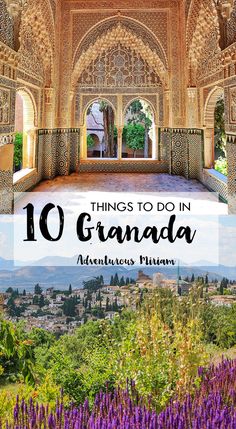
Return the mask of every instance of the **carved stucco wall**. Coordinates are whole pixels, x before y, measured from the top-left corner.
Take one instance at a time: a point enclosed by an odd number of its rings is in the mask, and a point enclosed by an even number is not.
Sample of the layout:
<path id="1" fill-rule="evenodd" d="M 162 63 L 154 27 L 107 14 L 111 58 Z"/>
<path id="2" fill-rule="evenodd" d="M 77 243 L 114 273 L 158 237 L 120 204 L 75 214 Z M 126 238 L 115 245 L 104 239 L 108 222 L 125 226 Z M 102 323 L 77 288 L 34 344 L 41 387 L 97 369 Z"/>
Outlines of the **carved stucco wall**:
<path id="1" fill-rule="evenodd" d="M 190 86 L 197 86 L 197 90 L 199 94 L 198 108 L 201 127 L 205 126 L 209 128 L 213 128 L 214 103 L 209 107 L 207 104 L 211 93 L 217 93 L 217 87 L 219 92 L 223 91 L 225 103 L 225 126 L 228 137 L 227 151 L 229 164 L 227 181 L 220 182 L 219 178 L 207 173 L 207 170 L 203 171 L 201 179 L 208 187 L 221 194 L 224 199 L 228 199 L 230 210 L 236 212 L 235 195 L 236 188 L 234 158 L 236 146 L 235 138 L 231 134 L 236 132 L 236 42 L 236 2 L 220 2 L 221 5 L 227 3 L 227 13 L 224 18 L 225 26 L 225 31 L 222 35 L 222 17 L 216 9 L 213 0 L 202 1 L 192 0 L 189 9 L 187 24 L 186 42 L 188 55 L 189 73 L 188 81 Z M 210 109 L 211 120 L 210 121 L 204 113 L 206 109 Z M 222 44 L 225 48 L 222 50 Z"/>
<path id="2" fill-rule="evenodd" d="M 15 124 L 15 97 L 17 89 L 28 91 L 31 95 L 37 114 L 37 120 L 34 125 L 39 127 L 42 122 L 44 112 L 43 101 L 44 86 L 50 84 L 54 74 L 53 63 L 55 34 L 54 29 L 53 12 L 50 5 L 49 0 L 43 0 L 37 3 L 33 0 L 29 0 L 27 8 L 23 11 L 22 16 L 15 20 L 8 13 L 5 2 L 1 0 L 0 7 L 0 114 L 0 189 L 2 194 L 4 189 L 4 197 L 0 202 L 0 212 L 10 213 L 12 209 L 13 181 L 13 147 Z M 37 139 L 36 144 L 37 161 L 36 169 L 28 176 L 24 180 L 20 180 L 15 189 L 26 190 L 37 183 L 41 179 L 40 168 L 40 156 L 38 156 L 40 149 Z"/>
<path id="3" fill-rule="evenodd" d="M 231 16 L 227 23 L 227 44 L 228 46 L 235 42 L 236 42 L 236 2 L 234 2 L 234 4 Z"/>
<path id="4" fill-rule="evenodd" d="M 7 11 L 6 4 L 4 0 L 0 0 L 0 12 L 1 10 L 0 17 L 0 41 L 7 45 L 8 46 L 13 49 L 14 47 L 14 31 L 13 22 L 9 15 Z"/>

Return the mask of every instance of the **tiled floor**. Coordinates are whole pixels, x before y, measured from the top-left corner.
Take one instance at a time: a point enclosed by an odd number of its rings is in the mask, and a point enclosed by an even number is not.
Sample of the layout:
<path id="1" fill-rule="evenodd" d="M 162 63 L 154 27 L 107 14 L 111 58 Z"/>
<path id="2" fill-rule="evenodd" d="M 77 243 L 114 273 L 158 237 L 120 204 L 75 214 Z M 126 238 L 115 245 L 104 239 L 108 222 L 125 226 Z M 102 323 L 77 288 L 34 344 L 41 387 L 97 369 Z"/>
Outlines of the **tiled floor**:
<path id="1" fill-rule="evenodd" d="M 171 176 L 167 174 L 137 174 L 124 173 L 120 174 L 116 173 L 80 173 L 62 177 L 58 177 L 52 180 L 47 180 L 40 183 L 34 190 L 37 192 L 53 192 L 80 191 L 84 192 L 89 191 L 114 192 L 209 192 L 203 185 L 196 180 L 188 180 L 183 177 L 175 176 Z"/>

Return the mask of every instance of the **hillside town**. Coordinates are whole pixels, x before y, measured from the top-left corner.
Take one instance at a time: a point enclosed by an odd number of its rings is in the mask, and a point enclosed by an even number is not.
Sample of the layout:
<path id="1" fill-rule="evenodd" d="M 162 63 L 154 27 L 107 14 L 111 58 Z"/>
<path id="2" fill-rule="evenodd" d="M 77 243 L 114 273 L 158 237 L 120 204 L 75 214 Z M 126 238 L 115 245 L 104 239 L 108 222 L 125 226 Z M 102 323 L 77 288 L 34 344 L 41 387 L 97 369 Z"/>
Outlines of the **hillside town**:
<path id="1" fill-rule="evenodd" d="M 1 294 L 1 302 L 0 306 L 5 318 L 14 322 L 19 321 L 27 321 L 25 328 L 29 330 L 35 327 L 47 330 L 57 335 L 73 332 L 78 327 L 90 320 L 109 319 L 111 320 L 125 308 L 129 308 L 135 310 L 142 300 L 144 294 L 152 293 L 158 288 L 165 288 L 170 290 L 181 299 L 188 294 L 193 286 L 200 285 L 202 288 L 202 298 L 208 299 L 215 305 L 219 306 L 223 305 L 230 306 L 236 302 L 236 282 L 224 278 L 220 281 L 216 280 L 209 280 L 208 276 L 195 278 L 193 274 L 191 278 L 182 279 L 180 275 L 175 279 L 171 279 L 165 278 L 163 274 L 159 273 L 154 274 L 152 278 L 140 270 L 136 279 L 124 278 L 117 275 L 111 276 L 110 284 L 105 284 L 102 276 L 93 278 L 85 282 L 83 289 L 74 289 L 70 284 L 66 290 L 57 290 L 54 286 L 43 290 L 38 283 L 36 284 L 33 292 L 24 290 L 22 294 L 10 287 L 6 292 Z"/>

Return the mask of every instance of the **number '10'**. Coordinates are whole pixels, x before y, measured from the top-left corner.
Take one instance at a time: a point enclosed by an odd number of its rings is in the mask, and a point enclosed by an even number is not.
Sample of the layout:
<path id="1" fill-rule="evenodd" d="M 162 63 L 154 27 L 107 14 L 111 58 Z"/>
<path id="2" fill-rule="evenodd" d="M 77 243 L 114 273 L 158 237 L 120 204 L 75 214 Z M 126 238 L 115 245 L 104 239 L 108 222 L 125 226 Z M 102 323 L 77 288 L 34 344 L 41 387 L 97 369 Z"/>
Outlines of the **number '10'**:
<path id="1" fill-rule="evenodd" d="M 58 213 L 59 217 L 59 232 L 57 237 L 53 238 L 49 232 L 48 227 L 48 216 L 50 211 L 56 207 L 53 203 L 48 203 L 44 208 L 41 213 L 39 222 L 39 226 L 42 236 L 47 240 L 53 242 L 59 241 L 62 236 L 64 228 L 64 213 L 61 207 L 57 206 Z M 34 242 L 38 240 L 35 237 L 35 233 L 34 210 L 34 205 L 30 203 L 23 209 L 27 211 L 27 238 L 23 241 L 30 242 Z"/>

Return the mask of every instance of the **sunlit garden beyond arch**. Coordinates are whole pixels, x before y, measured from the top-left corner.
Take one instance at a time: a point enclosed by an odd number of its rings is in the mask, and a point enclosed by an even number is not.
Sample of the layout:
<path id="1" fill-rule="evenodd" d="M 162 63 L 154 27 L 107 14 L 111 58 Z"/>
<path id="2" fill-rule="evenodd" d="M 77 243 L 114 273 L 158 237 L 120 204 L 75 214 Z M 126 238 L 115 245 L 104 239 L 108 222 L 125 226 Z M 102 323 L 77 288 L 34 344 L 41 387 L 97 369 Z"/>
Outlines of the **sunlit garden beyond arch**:
<path id="1" fill-rule="evenodd" d="M 215 123 L 214 132 L 214 168 L 219 172 L 226 176 L 227 176 L 228 172 L 228 166 L 226 146 L 225 118 L 225 104 L 223 94 L 217 101 L 215 108 L 214 119 Z"/>
<path id="2" fill-rule="evenodd" d="M 152 158 L 152 148 L 154 137 L 154 117 L 152 109 L 150 105 L 145 101 L 141 99 L 138 99 L 131 102 L 125 111 L 125 124 L 123 132 L 122 147 L 122 158 Z"/>
<path id="3" fill-rule="evenodd" d="M 96 158 L 117 158 L 117 130 L 115 127 L 115 116 L 113 108 L 106 101 L 102 100 L 95 101 L 88 107 L 86 115 L 87 137 L 87 157 Z"/>
<path id="4" fill-rule="evenodd" d="M 141 99 L 136 99 L 129 104 L 125 109 L 124 114 L 124 124 L 122 128 L 122 140 L 121 157 L 130 159 L 135 158 L 152 158 L 153 154 L 153 145 L 156 140 L 155 134 L 154 117 L 153 110 L 149 103 Z M 115 114 L 111 105 L 106 100 L 95 100 L 88 108 L 86 114 L 87 150 L 87 158 L 97 158 L 116 159 L 118 156 L 118 131 L 115 122 Z"/>

